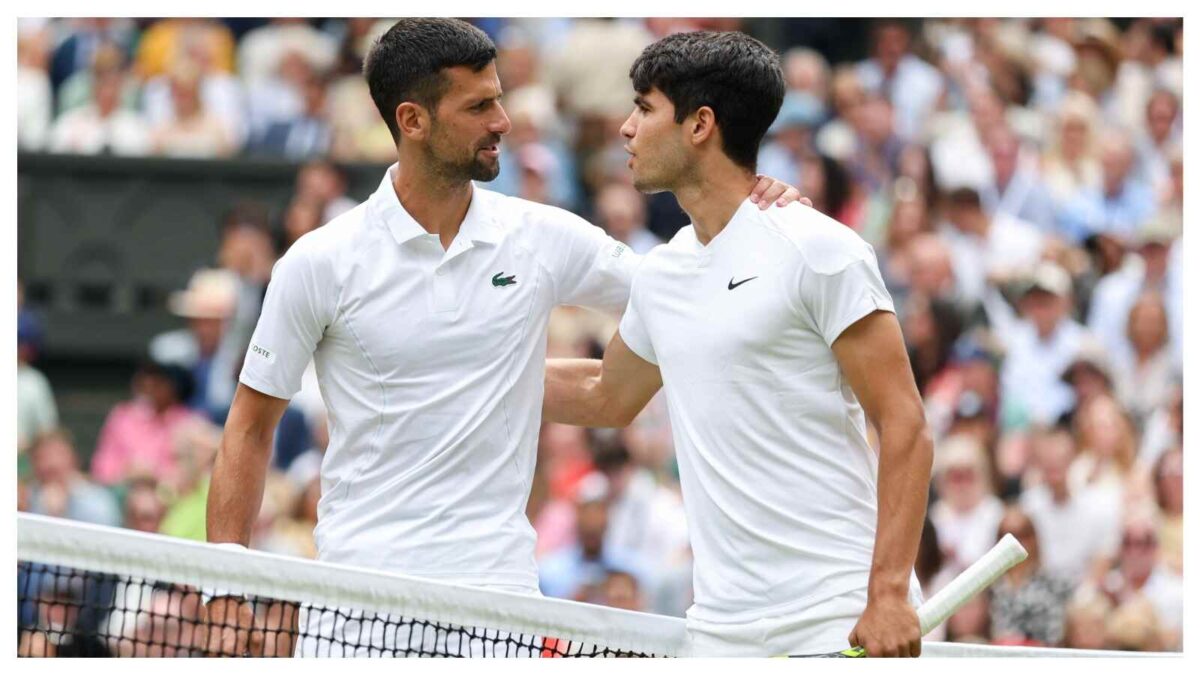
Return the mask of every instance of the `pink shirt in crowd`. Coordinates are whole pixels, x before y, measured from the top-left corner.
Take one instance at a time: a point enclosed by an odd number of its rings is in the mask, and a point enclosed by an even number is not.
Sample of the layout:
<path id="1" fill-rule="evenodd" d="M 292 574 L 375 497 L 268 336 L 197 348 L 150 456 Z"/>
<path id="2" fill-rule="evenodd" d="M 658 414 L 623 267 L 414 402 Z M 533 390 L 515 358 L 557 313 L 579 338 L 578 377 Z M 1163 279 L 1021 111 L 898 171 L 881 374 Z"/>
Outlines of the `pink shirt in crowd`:
<path id="1" fill-rule="evenodd" d="M 169 475 L 175 464 L 172 439 L 174 430 L 182 423 L 194 418 L 197 414 L 182 405 L 173 406 L 159 416 L 147 402 L 135 400 L 119 404 L 110 412 L 102 429 L 91 466 L 92 474 L 97 481 L 106 484 L 118 483 L 134 474 L 149 474 L 160 480 Z"/>

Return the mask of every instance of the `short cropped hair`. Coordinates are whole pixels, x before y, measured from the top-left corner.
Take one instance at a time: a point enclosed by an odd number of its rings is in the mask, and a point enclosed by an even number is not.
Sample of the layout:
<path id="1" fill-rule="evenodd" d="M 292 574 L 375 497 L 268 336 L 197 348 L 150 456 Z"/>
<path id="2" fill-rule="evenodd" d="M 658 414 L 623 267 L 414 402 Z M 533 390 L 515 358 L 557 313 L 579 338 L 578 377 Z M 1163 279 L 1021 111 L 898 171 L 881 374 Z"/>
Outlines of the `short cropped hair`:
<path id="1" fill-rule="evenodd" d="M 779 56 L 758 40 L 739 32 L 718 32 L 700 31 L 670 35 L 648 46 L 632 65 L 630 75 L 635 90 L 641 95 L 656 87 L 673 103 L 677 124 L 704 105 L 712 108 L 723 140 L 723 151 L 735 164 L 755 171 L 759 145 L 780 110 L 786 89 Z"/>
<path id="2" fill-rule="evenodd" d="M 447 81 L 441 70 L 458 66 L 466 66 L 478 73 L 496 58 L 496 47 L 490 38 L 481 30 L 464 21 L 444 18 L 406 18 L 397 22 L 373 44 L 364 62 L 364 72 L 371 96 L 395 141 L 399 141 L 399 131 L 395 118 L 396 107 L 406 101 L 416 102 L 432 112 L 446 91 Z"/>

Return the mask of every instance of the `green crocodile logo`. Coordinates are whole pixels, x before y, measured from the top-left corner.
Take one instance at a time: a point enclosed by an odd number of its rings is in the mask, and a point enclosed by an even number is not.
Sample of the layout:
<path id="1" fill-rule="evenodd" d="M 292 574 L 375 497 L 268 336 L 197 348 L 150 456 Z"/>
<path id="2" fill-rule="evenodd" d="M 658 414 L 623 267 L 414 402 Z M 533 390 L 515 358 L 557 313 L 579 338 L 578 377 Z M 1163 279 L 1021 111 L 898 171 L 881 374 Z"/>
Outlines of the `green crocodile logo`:
<path id="1" fill-rule="evenodd" d="M 492 284 L 496 287 L 502 287 L 514 284 L 516 284 L 515 275 L 504 276 L 502 271 L 492 277 Z"/>

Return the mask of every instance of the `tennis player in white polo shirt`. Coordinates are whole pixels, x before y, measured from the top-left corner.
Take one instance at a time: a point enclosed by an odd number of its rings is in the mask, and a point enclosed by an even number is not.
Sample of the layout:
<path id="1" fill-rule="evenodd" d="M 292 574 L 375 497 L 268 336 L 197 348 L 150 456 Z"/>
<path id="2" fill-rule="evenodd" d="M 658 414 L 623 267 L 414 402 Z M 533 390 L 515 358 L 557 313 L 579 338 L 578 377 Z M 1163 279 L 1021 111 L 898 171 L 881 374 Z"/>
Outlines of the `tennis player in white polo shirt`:
<path id="1" fill-rule="evenodd" d="M 913 568 L 926 507 L 932 448 L 898 324 L 871 247 L 850 229 L 802 204 L 761 212 L 749 201 L 758 145 L 781 105 L 785 87 L 776 54 L 741 33 L 690 33 L 669 36 L 648 47 L 634 64 L 635 110 L 623 126 L 636 186 L 644 192 L 672 190 L 693 222 L 670 241 L 647 254 L 634 280 L 629 306 L 602 361 L 551 360 L 547 375 L 545 418 L 588 426 L 626 425 L 660 387 L 665 387 L 694 555 L 694 605 L 686 614 L 696 656 L 825 655 L 861 645 L 872 656 L 916 656 L 921 651 L 916 606 L 921 599 Z M 881 445 L 878 457 L 868 442 L 867 418 L 877 427 Z"/>
<path id="2" fill-rule="evenodd" d="M 396 140 L 399 159 L 368 201 L 297 241 L 276 264 L 240 379 L 211 481 L 207 521 L 209 541 L 247 545 L 260 503 L 274 428 L 312 359 L 329 416 L 330 441 L 321 469 L 322 492 L 316 538 L 319 559 L 526 593 L 536 593 L 535 534 L 525 515 L 540 424 L 548 318 L 555 305 L 579 305 L 616 313 L 625 307 L 638 258 L 627 247 L 567 211 L 493 193 L 471 184 L 497 177 L 500 138 L 509 131 L 490 38 L 467 23 L 448 19 L 405 19 L 393 26 L 372 48 L 364 67 L 371 94 Z M 365 622 L 325 613 L 303 627 L 299 654 L 354 654 L 404 648 L 404 635 L 354 637 Z M 210 631 L 216 648 L 229 653 L 256 652 L 255 634 L 227 629 Z M 251 625 L 250 607 L 236 598 L 215 598 L 208 607 L 216 622 L 237 612 L 243 625 Z M 794 188 L 764 178 L 760 192 L 764 206 L 799 197 Z"/>

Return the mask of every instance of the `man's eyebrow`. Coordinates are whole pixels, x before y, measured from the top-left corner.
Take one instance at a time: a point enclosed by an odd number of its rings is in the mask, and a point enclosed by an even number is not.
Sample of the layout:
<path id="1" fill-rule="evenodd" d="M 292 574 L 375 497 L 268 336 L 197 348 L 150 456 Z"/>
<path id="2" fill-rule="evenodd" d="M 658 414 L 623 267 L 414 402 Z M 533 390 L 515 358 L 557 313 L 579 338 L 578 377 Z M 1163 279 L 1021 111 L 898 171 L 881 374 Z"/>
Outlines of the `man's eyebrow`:
<path id="1" fill-rule="evenodd" d="M 649 106 L 645 98 L 641 95 L 636 95 L 632 101 L 636 104 L 634 105 L 649 107 Z"/>

